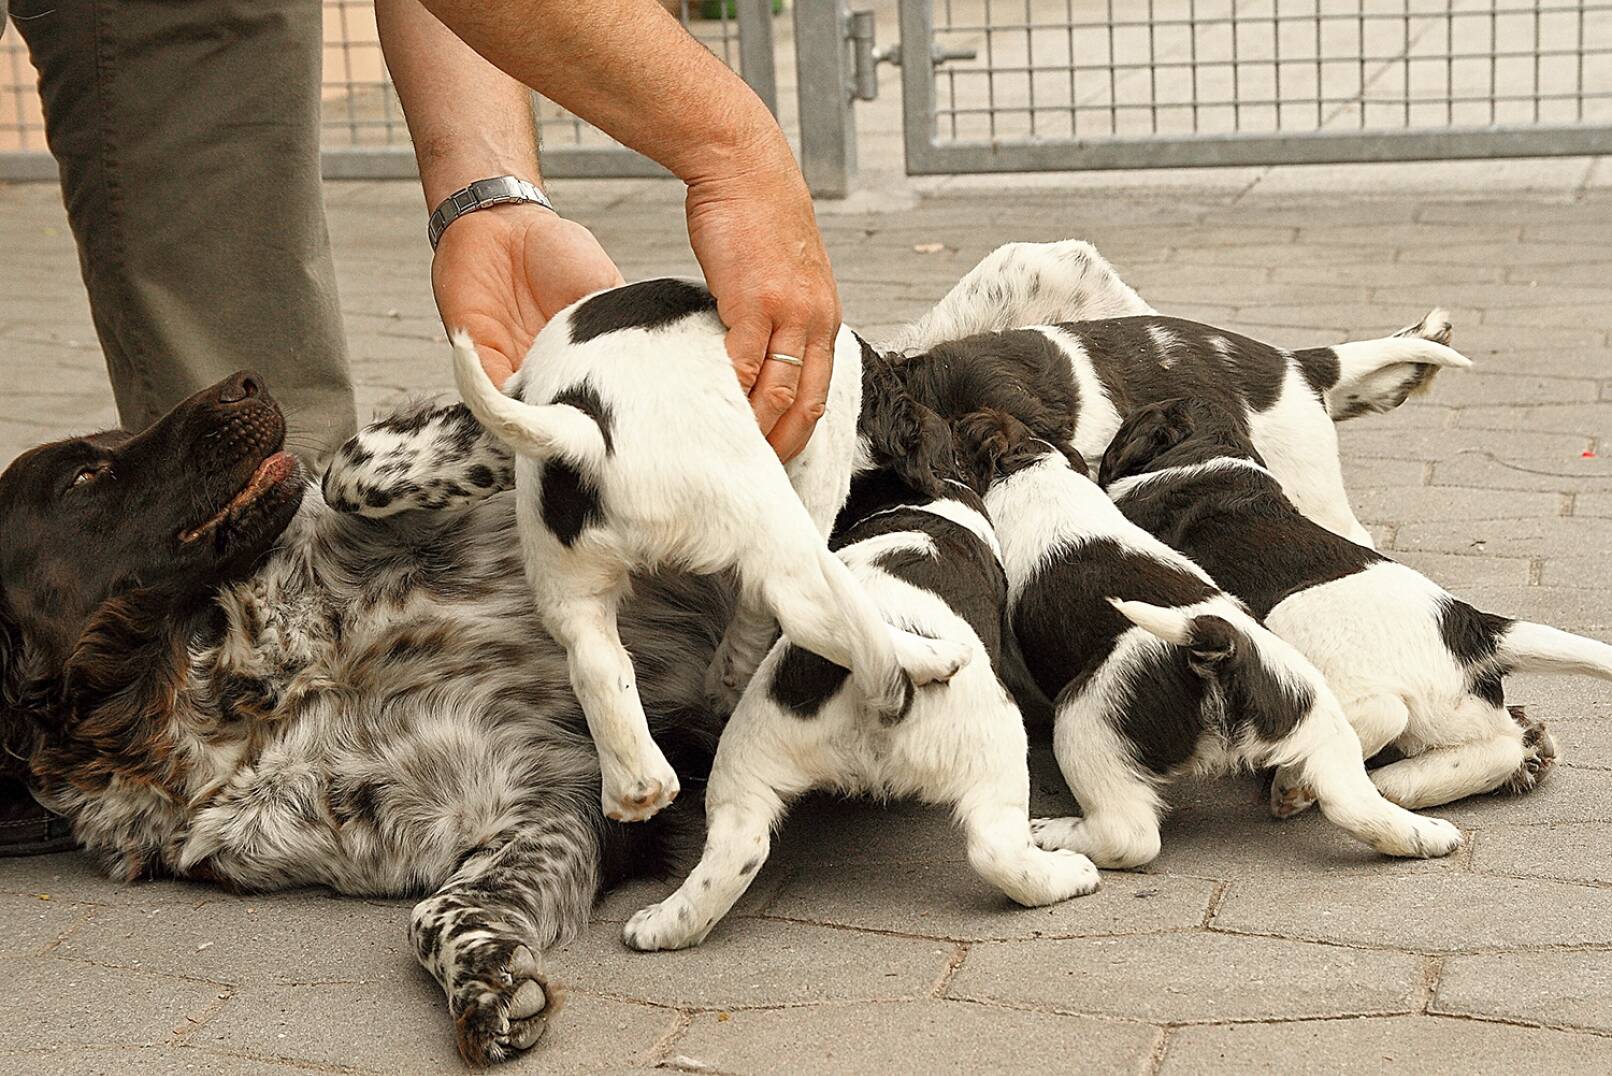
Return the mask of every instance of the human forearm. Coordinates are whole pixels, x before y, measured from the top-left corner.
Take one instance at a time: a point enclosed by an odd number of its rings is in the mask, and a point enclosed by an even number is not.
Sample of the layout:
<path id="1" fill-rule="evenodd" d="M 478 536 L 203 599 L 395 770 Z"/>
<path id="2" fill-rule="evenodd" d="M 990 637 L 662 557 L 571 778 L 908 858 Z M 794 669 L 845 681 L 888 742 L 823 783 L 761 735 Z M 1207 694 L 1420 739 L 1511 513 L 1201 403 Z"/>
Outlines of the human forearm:
<path id="1" fill-rule="evenodd" d="M 664 166 L 688 183 L 775 167 L 791 159 L 788 147 L 772 115 L 736 74 L 685 32 L 655 0 L 597 0 L 585 4 L 569 0 L 423 0 L 426 6 L 466 42 L 508 74 Z"/>
<path id="2" fill-rule="evenodd" d="M 484 59 L 415 0 L 375 0 L 376 16 L 382 47 L 410 129 L 427 206 L 433 208 L 453 192 L 478 179 L 509 173 L 535 182 L 540 180 L 536 131 L 528 88 Z"/>

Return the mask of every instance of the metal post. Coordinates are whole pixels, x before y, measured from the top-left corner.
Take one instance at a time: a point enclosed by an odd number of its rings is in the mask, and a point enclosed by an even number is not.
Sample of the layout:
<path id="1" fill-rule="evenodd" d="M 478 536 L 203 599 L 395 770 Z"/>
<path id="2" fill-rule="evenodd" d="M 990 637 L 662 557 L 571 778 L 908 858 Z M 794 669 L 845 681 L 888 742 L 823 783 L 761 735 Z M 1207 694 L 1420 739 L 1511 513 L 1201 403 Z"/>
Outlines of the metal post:
<path id="1" fill-rule="evenodd" d="M 797 0 L 794 6 L 801 163 L 809 188 L 816 197 L 843 198 L 849 193 L 851 180 L 856 172 L 856 132 L 851 97 L 852 69 L 847 39 L 849 15 L 846 0 Z"/>
<path id="2" fill-rule="evenodd" d="M 741 76 L 751 87 L 776 117 L 778 109 L 776 70 L 775 65 L 771 0 L 737 0 L 737 19 L 739 35 L 739 60 Z"/>

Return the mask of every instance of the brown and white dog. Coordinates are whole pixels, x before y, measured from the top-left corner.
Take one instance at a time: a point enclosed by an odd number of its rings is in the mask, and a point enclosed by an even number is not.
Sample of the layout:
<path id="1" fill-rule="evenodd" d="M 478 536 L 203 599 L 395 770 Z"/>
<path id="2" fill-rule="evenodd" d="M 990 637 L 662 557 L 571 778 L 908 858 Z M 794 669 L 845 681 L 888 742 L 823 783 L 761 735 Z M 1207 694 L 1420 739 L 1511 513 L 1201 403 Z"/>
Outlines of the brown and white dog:
<path id="1" fill-rule="evenodd" d="M 0 731 L 8 764 L 19 758 L 37 797 L 72 820 L 77 837 L 119 878 L 165 875 L 213 880 L 243 891 L 319 884 L 350 895 L 418 896 L 410 930 L 418 958 L 445 989 L 461 1053 L 474 1063 L 501 1059 L 536 1042 L 551 1008 L 543 951 L 581 929 L 600 888 L 631 870 L 655 870 L 675 843 L 698 843 L 698 794 L 636 827 L 609 822 L 601 813 L 599 763 L 568 681 L 564 652 L 542 631 L 522 571 L 512 496 L 490 497 L 462 511 L 393 522 L 358 519 L 331 511 L 282 448 L 284 421 L 260 380 L 242 373 L 195 395 L 147 430 L 68 439 L 24 453 L 0 477 Z M 702 704 L 702 678 L 730 604 L 718 587 L 687 578 L 642 584 L 620 618 L 656 737 L 685 775 L 697 777 L 709 763 L 719 728 Z"/>

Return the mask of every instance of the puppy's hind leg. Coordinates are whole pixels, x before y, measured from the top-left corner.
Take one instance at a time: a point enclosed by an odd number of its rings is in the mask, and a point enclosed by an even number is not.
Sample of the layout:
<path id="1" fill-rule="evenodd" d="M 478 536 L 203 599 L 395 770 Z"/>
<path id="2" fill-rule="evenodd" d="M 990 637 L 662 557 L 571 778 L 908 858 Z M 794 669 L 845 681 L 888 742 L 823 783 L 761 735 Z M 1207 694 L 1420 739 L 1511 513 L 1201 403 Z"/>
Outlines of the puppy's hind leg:
<path id="1" fill-rule="evenodd" d="M 1305 717 L 1294 732 L 1273 750 L 1283 762 L 1296 763 L 1305 783 L 1314 790 L 1324 816 L 1386 856 L 1433 858 L 1450 854 L 1461 844 L 1460 830 L 1442 819 L 1419 816 L 1386 800 L 1366 773 L 1359 739 L 1336 706 L 1323 699 Z"/>
<path id="2" fill-rule="evenodd" d="M 957 804 L 956 811 L 965 831 L 969 862 L 975 871 L 1017 903 L 1027 907 L 1038 907 L 1094 892 L 1099 887 L 1099 875 L 1090 858 L 1073 850 L 1037 847 L 1028 819 L 1028 775 L 1022 795 L 1005 787 L 1008 781 L 984 782 Z"/>
<path id="3" fill-rule="evenodd" d="M 583 710 L 599 756 L 602 780 L 601 799 L 605 816 L 620 821 L 644 821 L 672 802 L 680 790 L 677 775 L 651 736 L 630 657 L 618 636 L 616 608 L 627 586 L 624 574 L 601 593 L 586 594 L 573 592 L 548 603 L 544 611 L 545 626 L 566 650 L 571 682 Z"/>
<path id="4" fill-rule="evenodd" d="M 753 692 L 748 694 L 721 737 L 706 793 L 707 836 L 702 857 L 678 890 L 662 901 L 637 911 L 622 929 L 626 946 L 641 951 L 676 949 L 699 945 L 746 891 L 770 853 L 770 833 L 789 800 L 806 790 L 810 783 L 797 766 L 801 744 L 780 742 L 780 737 L 767 733 L 794 721 Z"/>
<path id="5" fill-rule="evenodd" d="M 1121 869 L 1140 867 L 1156 858 L 1161 848 L 1159 822 L 1164 807 L 1152 782 L 1138 770 L 1132 760 L 1133 750 L 1109 725 L 1108 718 L 1087 702 L 1080 699 L 1059 714 L 1054 732 L 1054 753 L 1072 793 L 1085 813 L 1084 817 L 1035 819 L 1031 824 L 1035 841 L 1042 849 L 1067 849 L 1087 854 L 1099 867 Z"/>
<path id="6" fill-rule="evenodd" d="M 1403 735 L 1410 720 L 1409 709 L 1399 695 L 1380 694 L 1370 696 L 1344 706 L 1348 721 L 1360 740 L 1363 759 L 1369 759 Z M 1270 811 L 1274 818 L 1285 818 L 1300 814 L 1315 804 L 1315 794 L 1306 784 L 1297 766 L 1283 766 L 1276 771 L 1271 790 Z"/>

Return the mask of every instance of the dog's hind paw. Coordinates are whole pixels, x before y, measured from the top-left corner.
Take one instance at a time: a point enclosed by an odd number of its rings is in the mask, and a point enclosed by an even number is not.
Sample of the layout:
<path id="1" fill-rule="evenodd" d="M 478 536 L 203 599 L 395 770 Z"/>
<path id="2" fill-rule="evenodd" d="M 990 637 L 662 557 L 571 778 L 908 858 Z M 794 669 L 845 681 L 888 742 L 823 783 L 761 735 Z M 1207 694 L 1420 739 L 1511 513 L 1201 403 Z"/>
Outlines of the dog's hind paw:
<path id="1" fill-rule="evenodd" d="M 602 781 L 601 800 L 604 814 L 614 821 L 633 822 L 646 821 L 673 802 L 680 791 L 680 784 L 675 771 L 656 748 L 653 759 L 647 761 L 631 772 L 608 765 L 601 756 Z"/>
<path id="2" fill-rule="evenodd" d="M 1522 794 L 1533 790 L 1545 777 L 1554 766 L 1557 758 L 1556 746 L 1544 723 L 1528 718 L 1522 706 L 1510 706 L 1509 710 L 1511 717 L 1523 730 L 1523 760 L 1517 769 L 1502 786 L 1502 790 L 1512 794 Z"/>

